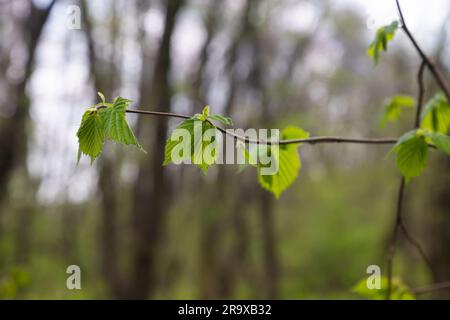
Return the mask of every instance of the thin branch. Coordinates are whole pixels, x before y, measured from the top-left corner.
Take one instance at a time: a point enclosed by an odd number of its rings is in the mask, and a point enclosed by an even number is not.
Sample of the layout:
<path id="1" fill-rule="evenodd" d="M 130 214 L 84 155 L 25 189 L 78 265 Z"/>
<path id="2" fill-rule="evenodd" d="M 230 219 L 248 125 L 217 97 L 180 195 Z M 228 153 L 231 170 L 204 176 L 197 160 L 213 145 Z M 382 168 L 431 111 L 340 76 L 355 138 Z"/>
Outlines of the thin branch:
<path id="1" fill-rule="evenodd" d="M 423 80 L 424 75 L 425 61 L 423 60 L 420 66 L 417 76 L 418 88 L 419 88 L 418 93 L 416 110 L 415 123 L 414 125 L 417 130 L 420 126 L 420 116 L 422 109 L 423 105 L 424 89 L 424 78 Z M 411 234 L 408 230 L 402 218 L 400 224 L 401 229 L 403 232 L 406 238 L 412 246 L 414 246 L 421 256 L 427 265 L 433 275 L 435 275 L 435 271 L 432 264 L 430 260 L 427 256 L 424 250 L 420 244 Z"/>
<path id="2" fill-rule="evenodd" d="M 441 72 L 436 66 L 432 60 L 427 56 L 418 43 L 412 34 L 409 30 L 405 22 L 399 0 L 396 0 L 396 2 L 402 24 L 402 28 L 408 37 L 418 53 L 426 64 L 428 68 L 431 72 L 438 84 L 441 89 L 442 89 L 446 96 L 448 101 L 450 101 L 450 91 L 449 86 L 447 82 Z"/>
<path id="3" fill-rule="evenodd" d="M 405 180 L 402 176 L 398 193 L 397 204 L 396 218 L 392 237 L 389 246 L 389 253 L 387 261 L 388 284 L 387 299 L 390 299 L 392 290 L 392 274 L 393 262 L 399 229 L 403 232 L 407 241 L 413 246 L 415 247 L 429 268 L 433 275 L 435 275 L 434 269 L 429 258 L 428 258 L 419 242 L 413 237 L 406 227 L 402 217 L 402 204 L 404 196 L 405 186 Z M 426 61 L 427 60 L 423 59 L 419 68 L 417 76 L 418 88 L 418 94 L 415 117 L 414 128 L 417 129 L 420 127 L 420 115 L 422 110 L 424 93 L 424 82 L 423 80 Z M 403 28 L 406 28 L 403 15 L 400 8 L 398 0 L 396 0 L 402 22 Z"/>
<path id="4" fill-rule="evenodd" d="M 410 242 L 410 244 L 414 246 L 421 256 L 422 258 L 425 262 L 433 275 L 435 277 L 436 273 L 430 259 L 429 259 L 424 250 L 420 244 L 410 233 L 406 227 L 406 226 L 403 220 L 402 219 L 400 227 L 404 234 L 406 239 Z"/>
<path id="5" fill-rule="evenodd" d="M 177 113 L 167 112 L 150 111 L 142 110 L 130 109 L 126 109 L 126 112 L 129 113 L 141 114 L 148 115 L 160 116 L 187 119 L 192 118 L 189 116 Z"/>
<path id="6" fill-rule="evenodd" d="M 425 60 L 422 60 L 417 77 L 417 80 L 419 88 L 416 111 L 415 120 L 415 128 L 419 128 L 420 126 L 420 117 L 422 110 L 424 94 L 424 83 L 423 79 L 424 71 L 426 65 Z"/>
<path id="7" fill-rule="evenodd" d="M 400 21 L 402 25 L 402 27 L 405 27 L 406 26 L 405 21 L 400 5 L 398 0 L 396 0 L 396 3 L 400 19 Z"/>
<path id="8" fill-rule="evenodd" d="M 389 244 L 389 252 L 387 260 L 388 287 L 387 292 L 387 299 L 389 300 L 391 296 L 392 286 L 392 276 L 393 260 L 395 253 L 396 245 L 398 236 L 398 232 L 402 223 L 402 208 L 405 186 L 405 180 L 402 176 L 400 183 L 397 200 L 396 215 L 394 227 L 392 237 Z"/>
<path id="9" fill-rule="evenodd" d="M 343 143 L 366 144 L 395 144 L 398 139 L 396 138 L 348 138 L 332 136 L 320 136 L 302 139 L 296 139 L 280 140 L 277 142 L 268 141 L 264 140 L 257 140 L 249 138 L 244 136 L 240 136 L 229 130 L 216 126 L 210 122 L 214 126 L 221 132 L 225 134 L 229 135 L 239 140 L 247 143 L 271 145 L 276 143 L 282 145 L 298 143 L 318 144 L 321 143 Z M 184 119 L 189 119 L 192 117 L 185 115 L 176 113 L 166 112 L 149 111 L 132 109 L 127 109 L 126 112 L 129 113 L 158 116 L 179 118 Z"/>

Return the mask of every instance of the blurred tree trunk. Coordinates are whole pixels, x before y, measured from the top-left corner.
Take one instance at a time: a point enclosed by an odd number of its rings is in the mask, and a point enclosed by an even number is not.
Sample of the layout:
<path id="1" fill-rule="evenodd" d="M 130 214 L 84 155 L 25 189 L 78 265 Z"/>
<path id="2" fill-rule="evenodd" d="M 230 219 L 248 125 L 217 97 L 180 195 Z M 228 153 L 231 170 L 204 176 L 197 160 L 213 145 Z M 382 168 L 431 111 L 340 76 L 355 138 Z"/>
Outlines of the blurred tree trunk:
<path id="1" fill-rule="evenodd" d="M 430 237 L 427 237 L 427 248 L 430 253 L 430 260 L 436 272 L 434 282 L 442 282 L 450 280 L 450 252 L 448 249 L 450 245 L 450 187 L 450 175 L 441 173 L 446 172 L 450 172 L 450 158 L 440 155 L 440 158 L 435 168 L 431 186 L 427 188 L 430 210 L 431 215 L 426 218 L 426 225 L 427 231 L 432 230 Z M 444 72 L 446 80 L 450 78 L 449 70 L 444 68 L 449 62 L 448 57 L 445 53 L 445 46 L 449 34 L 448 29 L 445 24 L 441 31 L 439 44 L 437 51 L 439 65 Z M 447 289 L 434 293 L 434 297 L 439 298 L 450 298 L 450 293 Z M 438 90 L 433 82 L 432 93 Z"/>
<path id="2" fill-rule="evenodd" d="M 12 83 L 8 83 L 8 100 L 11 104 L 13 110 L 13 114 L 11 118 L 0 121 L 0 233 L 1 236 L 1 207 L 7 195 L 7 189 L 8 183 L 12 175 L 15 170 L 20 170 L 20 175 L 19 179 L 29 180 L 28 170 L 26 166 L 27 152 L 27 145 L 29 114 L 30 105 L 28 96 L 26 90 L 26 86 L 32 74 L 33 70 L 37 47 L 45 25 L 52 9 L 56 1 L 52 1 L 46 8 L 40 9 L 32 2 L 30 2 L 30 11 L 28 17 L 17 23 L 20 31 L 20 37 L 17 39 L 23 39 L 27 52 L 28 57 L 24 66 L 24 74 L 19 81 Z M 35 200 L 33 195 L 30 200 L 19 204 L 19 213 L 17 221 L 17 228 L 15 231 L 15 253 L 16 263 L 26 263 L 28 259 L 30 250 L 33 231 L 34 209 L 32 204 Z M 29 189 L 23 192 L 35 193 L 36 185 L 32 183 L 27 185 Z"/>
<path id="3" fill-rule="evenodd" d="M 210 210 L 204 210 L 201 219 L 202 225 L 200 231 L 200 271 L 202 278 L 200 293 L 202 298 L 208 299 L 229 298 L 232 293 L 233 287 L 233 274 L 236 268 L 230 268 L 230 260 L 222 258 L 226 255 L 223 239 L 225 229 L 225 214 L 238 215 L 242 212 L 230 211 L 234 201 L 242 201 L 240 197 L 236 200 L 227 195 L 226 189 L 229 188 L 229 183 L 233 183 L 228 177 L 227 172 L 224 166 L 219 166 L 215 189 L 216 200 L 211 203 L 221 203 L 221 207 Z M 237 27 L 234 33 L 230 47 L 227 53 L 227 61 L 225 68 L 228 78 L 229 87 L 224 110 L 224 114 L 228 116 L 232 116 L 239 82 L 236 69 L 236 63 L 238 59 L 238 52 L 248 30 L 251 1 L 247 0 L 245 4 Z M 234 222 L 240 224 L 244 220 L 237 218 Z M 243 225 L 240 229 L 246 229 Z M 246 236 L 244 232 L 241 236 Z M 234 257 L 238 256 L 232 253 Z"/>
<path id="4" fill-rule="evenodd" d="M 116 175 L 119 165 L 114 160 L 109 149 L 106 149 L 102 158 L 98 160 L 99 166 L 99 176 L 98 185 L 101 192 L 100 205 L 101 220 L 99 224 L 100 248 L 100 268 L 111 293 L 114 298 L 122 298 L 125 294 L 125 284 L 121 275 L 119 266 L 117 224 L 119 203 L 117 186 L 118 184 Z M 116 64 L 117 49 L 115 44 L 118 40 L 118 30 L 120 23 L 117 10 L 117 0 L 112 3 L 112 19 L 110 27 L 112 53 L 108 60 L 101 59 L 99 54 L 96 53 L 94 36 L 93 35 L 93 26 L 89 14 L 87 2 L 84 0 L 80 2 L 83 21 L 83 25 L 87 40 L 91 76 L 96 91 L 101 91 L 107 98 L 112 98 L 114 91 L 119 84 L 120 76 L 117 71 Z"/>
<path id="5" fill-rule="evenodd" d="M 206 93 L 208 90 L 208 86 L 206 86 L 205 77 L 206 70 L 205 69 L 210 56 L 211 44 L 216 34 L 220 19 L 220 14 L 223 7 L 223 0 L 212 0 L 208 10 L 207 16 L 205 18 L 206 39 L 201 48 L 198 64 L 193 76 L 192 92 L 193 110 L 192 114 L 201 112 L 206 100 Z"/>
<path id="6" fill-rule="evenodd" d="M 61 230 L 61 255 L 68 265 L 73 264 L 75 260 L 79 255 L 77 238 L 79 227 L 79 221 L 78 217 L 80 213 L 79 207 L 69 204 L 64 204 L 61 209 L 62 213 L 61 222 L 62 227 Z"/>
<path id="7" fill-rule="evenodd" d="M 277 299 L 279 295 L 279 289 L 280 265 L 277 246 L 276 227 L 274 216 L 274 199 L 272 195 L 265 190 L 260 190 L 260 216 L 262 236 L 261 242 L 262 242 L 263 265 L 264 273 L 263 282 L 266 286 L 266 296 L 263 298 L 272 299 Z M 270 128 L 272 121 L 268 91 L 266 81 L 265 66 L 269 65 L 264 59 L 264 45 L 262 36 L 264 33 L 264 25 L 257 25 L 255 21 L 252 21 L 251 30 L 254 37 L 253 45 L 254 61 L 249 80 L 255 91 L 259 93 L 261 108 L 261 123 L 264 128 Z M 255 16 L 258 9 L 258 5 L 253 8 Z"/>
<path id="8" fill-rule="evenodd" d="M 430 189 L 429 200 L 430 198 L 432 216 L 428 222 L 428 228 L 432 230 L 432 236 L 428 238 L 428 245 L 430 252 L 430 258 L 436 272 L 436 282 L 449 281 L 450 277 L 450 251 L 448 250 L 450 243 L 450 232 L 449 228 L 450 222 L 450 179 L 449 175 L 437 174 L 444 172 L 450 172 L 450 160 L 445 157 L 434 170 L 436 171 L 436 176 L 433 180 L 433 185 Z M 443 291 L 439 295 L 449 297 L 449 293 L 445 295 L 445 291 Z"/>
<path id="9" fill-rule="evenodd" d="M 25 64 L 23 77 L 18 81 L 14 83 L 8 83 L 8 99 L 14 111 L 12 117 L 0 121 L 0 208 L 5 198 L 8 183 L 14 169 L 21 167 L 25 167 L 27 154 L 27 124 L 29 117 L 29 100 L 26 91 L 26 86 L 33 70 L 36 50 L 44 27 L 48 19 L 50 13 L 56 1 L 51 1 L 47 7 L 42 9 L 37 7 L 34 2 L 30 2 L 30 11 L 28 17 L 17 23 L 20 30 L 20 38 L 24 40 L 27 51 L 28 58 Z"/>
<path id="10" fill-rule="evenodd" d="M 162 117 L 153 122 L 154 129 L 150 133 L 151 144 L 149 148 L 151 160 L 141 164 L 137 180 L 135 185 L 133 205 L 133 233 L 134 237 L 133 256 L 133 268 L 129 297 L 141 299 L 149 298 L 154 294 L 156 287 L 156 276 L 155 278 L 157 260 L 156 253 L 165 229 L 165 222 L 169 188 L 166 175 L 166 170 L 162 165 L 164 158 L 164 152 L 168 123 L 166 117 Z M 167 112 L 171 110 L 171 88 L 169 78 L 169 74 L 171 66 L 171 42 L 178 13 L 183 5 L 183 1 L 173 0 L 167 0 L 164 29 L 154 68 L 151 91 L 147 86 L 143 85 L 141 89 L 141 104 L 154 106 L 157 111 Z M 148 127 L 141 126 L 142 132 L 149 132 Z M 144 68 L 147 68 L 144 60 L 143 62 Z M 144 121 L 142 116 L 139 121 Z"/>

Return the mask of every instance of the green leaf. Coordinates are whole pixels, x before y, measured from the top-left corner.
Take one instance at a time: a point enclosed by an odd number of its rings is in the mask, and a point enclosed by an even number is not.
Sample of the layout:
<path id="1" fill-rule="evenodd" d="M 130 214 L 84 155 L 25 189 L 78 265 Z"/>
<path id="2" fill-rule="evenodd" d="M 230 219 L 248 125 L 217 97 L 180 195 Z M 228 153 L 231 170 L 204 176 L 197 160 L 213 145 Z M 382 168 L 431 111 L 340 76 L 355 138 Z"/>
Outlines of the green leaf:
<path id="1" fill-rule="evenodd" d="M 98 111 L 94 108 L 90 108 L 84 113 L 80 127 L 77 133 L 79 144 L 78 159 L 78 163 L 82 154 L 88 155 L 91 159 L 91 166 L 95 159 L 99 156 L 102 151 L 105 138 L 103 127 L 103 122 L 101 117 Z"/>
<path id="2" fill-rule="evenodd" d="M 381 277 L 380 282 L 380 289 L 370 289 L 367 284 L 367 278 L 362 279 L 352 288 L 352 292 L 356 293 L 360 295 L 365 298 L 373 300 L 385 300 L 387 296 L 388 281 L 388 277 Z M 416 298 L 411 291 L 401 280 L 397 278 L 392 279 L 391 293 L 390 298 L 393 300 L 413 300 Z"/>
<path id="3" fill-rule="evenodd" d="M 99 95 L 99 96 L 103 104 L 106 104 L 105 97 L 103 93 L 99 92 L 96 93 Z"/>
<path id="4" fill-rule="evenodd" d="M 114 101 L 112 107 L 110 107 L 99 109 L 104 125 L 104 130 L 106 138 L 116 142 L 121 143 L 127 145 L 133 145 L 145 152 L 142 147 L 137 140 L 134 134 L 128 124 L 126 120 L 126 109 L 131 102 L 130 100 L 121 97 L 117 97 Z"/>
<path id="5" fill-rule="evenodd" d="M 393 21 L 390 25 L 384 26 L 378 29 L 376 33 L 374 41 L 370 45 L 368 50 L 368 54 L 372 59 L 376 65 L 379 61 L 380 51 L 387 51 L 387 45 L 394 37 L 395 33 L 399 26 L 398 21 Z"/>
<path id="6" fill-rule="evenodd" d="M 447 133 L 450 127 L 450 106 L 445 95 L 442 93 L 438 93 L 427 103 L 421 115 L 421 128 L 428 129 L 442 133 Z"/>
<path id="7" fill-rule="evenodd" d="M 217 138 L 218 130 L 211 121 L 218 121 L 227 125 L 232 125 L 232 119 L 219 115 L 210 115 L 210 106 L 205 106 L 201 114 L 197 114 L 192 117 L 181 122 L 174 130 L 166 143 L 164 165 L 171 163 L 193 163 L 202 169 L 205 175 L 212 164 L 216 163 L 217 157 Z M 173 156 L 176 156 L 176 161 L 174 161 Z"/>
<path id="8" fill-rule="evenodd" d="M 295 180 L 301 167 L 301 163 L 297 149 L 301 144 L 295 144 L 268 146 L 267 145 L 259 146 L 259 156 L 265 152 L 272 158 L 270 164 L 263 164 L 258 160 L 258 180 L 263 188 L 273 193 L 277 199 L 279 198 L 283 191 L 287 189 Z M 284 129 L 281 134 L 281 139 L 302 139 L 306 138 L 310 135 L 302 129 L 290 126 Z M 271 165 L 278 169 L 272 174 L 264 174 Z"/>
<path id="9" fill-rule="evenodd" d="M 402 111 L 405 109 L 414 107 L 415 103 L 415 99 L 413 97 L 404 95 L 399 95 L 391 98 L 386 104 L 380 122 L 380 127 L 385 127 L 388 122 L 392 122 L 398 120 L 400 116 Z"/>
<path id="10" fill-rule="evenodd" d="M 430 131 L 425 133 L 425 136 L 429 138 L 434 145 L 435 145 L 437 149 L 450 155 L 450 137 L 444 134 L 438 132 Z"/>
<path id="11" fill-rule="evenodd" d="M 207 118 L 209 116 L 210 112 L 210 108 L 207 104 L 207 106 L 205 106 L 202 113 L 205 118 Z"/>
<path id="12" fill-rule="evenodd" d="M 99 92 L 102 103 L 90 108 L 84 113 L 80 127 L 77 133 L 79 142 L 78 163 L 83 153 L 91 157 L 91 165 L 97 156 L 98 157 L 102 151 L 104 142 L 107 139 L 127 145 L 134 145 L 144 152 L 133 133 L 126 120 L 126 109 L 131 101 L 120 97 L 117 97 L 112 104 L 104 102 L 104 95 Z"/>
<path id="13" fill-rule="evenodd" d="M 170 163 L 174 163 L 178 164 L 181 162 L 192 163 L 202 169 L 205 176 L 210 166 L 216 162 L 217 154 L 215 148 L 217 144 L 216 138 L 217 130 L 212 124 L 205 120 L 199 120 L 198 115 L 181 122 L 172 133 L 166 143 L 165 152 L 165 157 L 163 165 L 167 165 Z M 209 130 L 213 130 L 211 135 L 208 137 L 204 134 Z M 175 163 L 174 154 L 178 158 Z"/>
<path id="14" fill-rule="evenodd" d="M 253 154 L 252 155 L 246 147 L 246 143 L 240 140 L 237 140 L 236 145 L 237 150 L 242 153 L 244 162 L 239 164 L 239 168 L 238 172 L 240 172 L 244 170 L 247 166 L 248 165 L 250 165 L 256 168 L 257 168 L 257 163 L 256 159 Z"/>
<path id="15" fill-rule="evenodd" d="M 203 121 L 205 121 L 209 116 L 210 112 L 210 108 L 207 104 L 207 106 L 205 106 L 202 112 L 202 114 L 196 114 L 195 117 L 200 120 Z"/>
<path id="16" fill-rule="evenodd" d="M 428 146 L 423 135 L 417 133 L 416 131 L 409 132 L 402 136 L 392 150 L 397 153 L 396 162 L 397 167 L 402 174 L 405 178 L 407 182 L 411 180 L 414 177 L 418 176 L 422 172 L 426 165 L 428 154 Z"/>
<path id="17" fill-rule="evenodd" d="M 304 139 L 308 138 L 309 134 L 309 133 L 300 128 L 293 126 L 289 126 L 285 128 L 282 131 L 281 135 L 283 140 Z M 282 147 L 296 147 L 300 144 L 285 144 L 287 145 L 282 145 Z"/>
<path id="18" fill-rule="evenodd" d="M 218 121 L 226 125 L 231 126 L 233 125 L 232 119 L 229 117 L 227 117 L 219 115 L 211 115 L 206 118 L 209 120 L 211 120 Z"/>

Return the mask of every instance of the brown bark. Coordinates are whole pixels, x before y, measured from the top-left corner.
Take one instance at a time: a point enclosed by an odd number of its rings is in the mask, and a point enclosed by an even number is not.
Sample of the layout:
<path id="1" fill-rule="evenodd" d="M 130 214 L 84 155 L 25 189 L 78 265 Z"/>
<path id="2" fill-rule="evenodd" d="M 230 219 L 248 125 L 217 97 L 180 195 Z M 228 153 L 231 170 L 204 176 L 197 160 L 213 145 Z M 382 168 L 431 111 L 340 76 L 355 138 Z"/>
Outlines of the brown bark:
<path id="1" fill-rule="evenodd" d="M 164 158 L 164 150 L 168 125 L 167 118 L 161 118 L 153 124 L 154 129 L 151 134 L 150 161 L 141 164 L 134 191 L 133 226 L 134 241 L 133 254 L 133 273 L 130 290 L 129 297 L 145 299 L 152 296 L 156 288 L 156 275 L 157 252 L 161 238 L 165 230 L 168 186 L 166 170 L 162 165 Z M 171 108 L 171 91 L 169 79 L 169 73 L 171 65 L 171 59 L 170 55 L 171 41 L 176 21 L 177 15 L 183 4 L 183 1 L 169 0 L 166 4 L 165 25 L 154 68 L 151 96 L 147 93 L 148 88 L 143 86 L 141 93 L 141 104 L 158 106 L 158 111 L 168 112 Z"/>
<path id="2" fill-rule="evenodd" d="M 101 193 L 100 204 L 101 222 L 99 225 L 99 241 L 100 265 L 101 273 L 104 277 L 111 294 L 115 298 L 122 298 L 125 294 L 125 284 L 122 277 L 119 266 L 119 255 L 118 248 L 119 240 L 117 234 L 117 224 L 119 203 L 118 196 L 116 172 L 119 165 L 112 158 L 107 149 L 103 157 L 98 161 L 99 165 L 99 178 L 98 185 Z M 88 6 L 85 0 L 82 0 L 80 4 L 87 43 L 91 77 L 96 91 L 102 91 L 106 97 L 112 97 L 113 93 L 117 86 L 120 75 L 116 73 L 115 58 L 117 54 L 116 43 L 118 40 L 118 32 L 117 27 L 119 23 L 117 11 L 114 1 L 111 32 L 112 46 L 112 54 L 107 61 L 101 60 L 95 49 L 95 43 L 93 35 L 93 28 L 89 13 Z"/>
<path id="3" fill-rule="evenodd" d="M 43 29 L 51 11 L 56 1 L 52 1 L 47 8 L 41 9 L 37 7 L 32 3 L 29 16 L 24 20 L 22 28 L 23 32 L 22 38 L 25 40 L 28 51 L 28 59 L 25 66 L 25 72 L 23 78 L 16 83 L 10 84 L 8 89 L 9 95 L 9 100 L 13 107 L 14 112 L 12 117 L 1 122 L 0 131 L 0 206 L 6 194 L 6 188 L 10 177 L 15 168 L 25 165 L 26 155 L 26 126 L 29 116 L 29 101 L 25 89 L 33 68 L 36 50 Z"/>
<path id="4" fill-rule="evenodd" d="M 206 93 L 208 89 L 204 81 L 206 71 L 205 69 L 209 59 L 210 47 L 216 33 L 220 19 L 219 20 L 221 9 L 223 4 L 223 0 L 216 0 L 212 2 L 205 20 L 205 26 L 207 35 L 200 51 L 200 55 L 197 67 L 194 74 L 194 79 L 192 87 L 193 92 L 192 97 L 194 106 L 192 114 L 200 113 L 205 103 L 206 99 L 205 93 Z"/>
<path id="5" fill-rule="evenodd" d="M 227 212 L 231 206 L 226 197 L 224 200 L 224 190 L 230 181 L 229 181 L 226 169 L 222 166 L 218 168 L 218 175 L 216 185 L 216 201 L 223 204 L 224 210 L 216 210 L 212 215 L 207 209 L 202 219 L 200 250 L 200 271 L 202 279 L 200 291 L 201 298 L 211 299 L 226 298 L 231 295 L 233 288 L 233 275 L 222 257 L 226 254 L 224 251 L 223 239 L 225 215 L 228 213 L 232 215 L 241 213 Z M 231 116 L 233 112 L 239 82 L 235 68 L 236 62 L 238 58 L 238 51 L 243 40 L 243 36 L 247 33 L 251 1 L 247 1 L 243 9 L 239 24 L 234 33 L 231 45 L 227 53 L 227 61 L 225 69 L 228 75 L 229 88 L 226 102 L 224 112 L 227 116 Z"/>

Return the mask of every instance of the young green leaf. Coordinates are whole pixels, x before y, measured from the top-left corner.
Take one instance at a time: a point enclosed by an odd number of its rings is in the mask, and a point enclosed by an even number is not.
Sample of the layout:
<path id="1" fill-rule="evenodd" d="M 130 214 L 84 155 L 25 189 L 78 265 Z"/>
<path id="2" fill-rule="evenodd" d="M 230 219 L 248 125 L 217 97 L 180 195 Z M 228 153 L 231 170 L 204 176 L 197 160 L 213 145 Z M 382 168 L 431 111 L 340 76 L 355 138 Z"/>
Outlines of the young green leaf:
<path id="1" fill-rule="evenodd" d="M 103 93 L 99 92 L 96 93 L 99 95 L 99 96 L 103 104 L 106 104 L 105 97 Z"/>
<path id="2" fill-rule="evenodd" d="M 373 300 L 385 300 L 387 296 L 388 281 L 387 277 L 383 276 L 380 280 L 380 288 L 369 288 L 367 277 L 362 279 L 352 288 L 352 292 L 356 293 L 368 299 Z M 392 278 L 392 284 L 390 298 L 393 300 L 414 300 L 415 298 L 411 291 L 401 280 L 397 278 Z"/>
<path id="3" fill-rule="evenodd" d="M 198 116 L 194 116 L 181 122 L 172 133 L 166 143 L 165 152 L 165 157 L 163 165 L 167 165 L 170 163 L 175 163 L 177 164 L 181 162 L 192 163 L 196 165 L 203 170 L 203 173 L 206 174 L 210 165 L 216 163 L 217 153 L 215 149 L 216 145 L 216 139 L 217 129 L 209 122 L 200 120 Z M 210 133 L 208 137 L 207 131 Z"/>
<path id="4" fill-rule="evenodd" d="M 245 143 L 243 141 L 237 140 L 236 143 L 236 149 L 240 152 L 243 157 L 243 163 L 239 163 L 239 168 L 238 172 L 242 171 L 249 165 L 254 167 L 257 168 L 257 164 L 256 157 L 252 154 L 250 152 L 247 148 Z M 257 148 L 254 149 L 257 150 Z"/>
<path id="5" fill-rule="evenodd" d="M 402 136 L 392 150 L 397 153 L 396 162 L 397 167 L 402 174 L 405 178 L 407 182 L 421 173 L 425 167 L 428 155 L 428 146 L 423 135 L 417 133 L 417 131 L 411 131 Z"/>
<path id="6" fill-rule="evenodd" d="M 105 138 L 103 123 L 101 116 L 96 108 L 90 108 L 84 113 L 80 127 L 77 133 L 79 143 L 78 160 L 79 163 L 82 154 L 88 155 L 91 159 L 91 164 L 99 156 L 102 151 Z"/>
<path id="7" fill-rule="evenodd" d="M 106 138 L 116 142 L 121 143 L 127 145 L 132 145 L 136 146 L 140 150 L 145 152 L 142 147 L 137 140 L 134 134 L 129 126 L 127 122 L 125 113 L 127 108 L 131 101 L 127 99 L 121 97 L 117 97 L 114 101 L 112 107 L 109 107 L 100 109 L 100 114 L 104 124 L 104 130 Z"/>
<path id="8" fill-rule="evenodd" d="M 406 109 L 414 107 L 415 103 L 415 99 L 412 97 L 404 95 L 399 95 L 391 98 L 386 104 L 380 122 L 380 127 L 385 127 L 388 122 L 393 122 L 399 119 L 402 111 Z"/>
<path id="9" fill-rule="evenodd" d="M 196 114 L 195 117 L 200 120 L 203 121 L 205 121 L 209 116 L 210 112 L 210 108 L 207 104 L 207 106 L 205 106 L 201 114 Z"/>
<path id="10" fill-rule="evenodd" d="M 437 132 L 431 131 L 425 132 L 425 136 L 429 138 L 434 145 L 435 145 L 437 149 L 450 155 L 450 137 L 444 134 Z"/>
<path id="11" fill-rule="evenodd" d="M 421 128 L 428 129 L 438 132 L 446 134 L 450 127 L 450 106 L 445 95 L 442 93 L 438 93 L 427 103 L 421 115 Z"/>
<path id="12" fill-rule="evenodd" d="M 78 161 L 79 162 L 81 155 L 85 154 L 91 157 L 91 165 L 97 156 L 102 152 L 104 141 L 107 139 L 120 143 L 128 145 L 134 145 L 144 152 L 145 152 L 134 135 L 126 120 L 126 109 L 131 101 L 120 97 L 117 97 L 112 104 L 105 102 L 103 94 L 99 92 L 102 103 L 88 109 L 83 116 L 81 124 L 77 134 L 79 142 Z"/>
<path id="13" fill-rule="evenodd" d="M 301 144 L 280 145 L 278 149 L 272 146 L 261 146 L 258 148 L 266 148 L 271 157 L 272 163 L 264 165 L 258 162 L 258 180 L 263 188 L 273 193 L 277 199 L 279 198 L 282 192 L 288 188 L 295 180 L 301 167 L 301 161 L 299 157 L 297 149 Z M 290 126 L 282 130 L 281 137 L 283 139 L 302 139 L 307 138 L 310 134 L 299 128 Z M 264 174 L 263 170 L 275 165 L 278 170 L 273 174 Z"/>
<path id="14" fill-rule="evenodd" d="M 219 115 L 211 115 L 207 117 L 208 120 L 217 121 L 223 123 L 225 125 L 232 126 L 233 124 L 232 119 L 229 117 L 227 117 Z"/>
<path id="15" fill-rule="evenodd" d="M 209 115 L 210 113 L 210 108 L 207 104 L 204 108 L 202 113 L 206 119 Z"/>
<path id="16" fill-rule="evenodd" d="M 380 53 L 380 51 L 386 51 L 387 49 L 388 42 L 390 42 L 393 38 L 397 29 L 398 29 L 399 25 L 398 21 L 393 21 L 390 25 L 384 26 L 378 29 L 376 33 L 374 41 L 370 45 L 368 52 L 369 57 L 371 57 L 375 64 L 378 64 Z"/>

